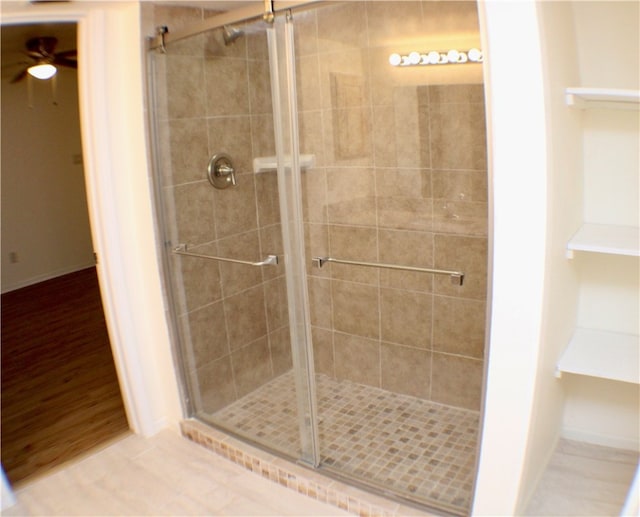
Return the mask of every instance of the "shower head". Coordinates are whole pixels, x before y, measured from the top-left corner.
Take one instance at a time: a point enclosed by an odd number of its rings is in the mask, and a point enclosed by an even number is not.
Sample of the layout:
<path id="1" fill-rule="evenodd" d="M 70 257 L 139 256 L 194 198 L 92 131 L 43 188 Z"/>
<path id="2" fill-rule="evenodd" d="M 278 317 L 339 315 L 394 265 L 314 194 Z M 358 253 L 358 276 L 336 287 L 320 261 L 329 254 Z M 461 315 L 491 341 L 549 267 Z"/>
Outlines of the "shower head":
<path id="1" fill-rule="evenodd" d="M 239 38 L 244 35 L 244 32 L 240 29 L 228 26 L 223 26 L 223 38 L 226 46 L 228 46 L 232 44 Z"/>

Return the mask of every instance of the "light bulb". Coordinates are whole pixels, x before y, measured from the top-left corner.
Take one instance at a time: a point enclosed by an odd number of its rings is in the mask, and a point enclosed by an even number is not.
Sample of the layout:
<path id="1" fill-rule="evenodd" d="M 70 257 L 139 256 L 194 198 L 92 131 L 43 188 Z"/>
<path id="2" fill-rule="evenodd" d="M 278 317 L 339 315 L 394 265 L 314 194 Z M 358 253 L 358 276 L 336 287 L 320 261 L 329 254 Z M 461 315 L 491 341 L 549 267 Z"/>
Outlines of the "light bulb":
<path id="1" fill-rule="evenodd" d="M 34 77 L 38 79 L 46 80 L 54 76 L 57 72 L 57 68 L 50 64 L 38 64 L 40 65 L 35 65 L 28 68 L 28 73 Z"/>
<path id="2" fill-rule="evenodd" d="M 483 58 L 482 52 L 478 49 L 477 48 L 473 48 L 468 51 L 468 57 L 470 61 L 477 62 L 481 62 Z"/>
<path id="3" fill-rule="evenodd" d="M 430 64 L 436 64 L 438 63 L 440 59 L 440 55 L 437 51 L 432 51 L 428 53 L 427 57 Z"/>
<path id="4" fill-rule="evenodd" d="M 389 63 L 393 66 L 398 66 L 400 65 L 402 61 L 402 57 L 399 53 L 394 53 L 389 56 Z"/>
<path id="5" fill-rule="evenodd" d="M 421 57 L 419 53 L 414 51 L 410 53 L 408 57 L 409 59 L 409 63 L 415 65 L 416 65 L 420 63 Z"/>
<path id="6" fill-rule="evenodd" d="M 447 54 L 447 56 L 448 62 L 453 63 L 457 63 L 459 58 L 459 53 L 457 50 L 451 49 Z"/>

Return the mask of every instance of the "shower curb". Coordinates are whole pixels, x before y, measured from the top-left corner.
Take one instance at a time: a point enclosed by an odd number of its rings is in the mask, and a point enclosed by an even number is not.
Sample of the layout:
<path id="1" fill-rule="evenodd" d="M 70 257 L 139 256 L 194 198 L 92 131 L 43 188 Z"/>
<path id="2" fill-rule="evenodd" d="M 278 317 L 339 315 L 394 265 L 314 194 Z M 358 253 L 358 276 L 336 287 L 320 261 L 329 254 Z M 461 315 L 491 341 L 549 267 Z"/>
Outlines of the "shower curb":
<path id="1" fill-rule="evenodd" d="M 191 419 L 180 422 L 180 427 L 182 435 L 192 441 L 220 455 L 238 465 L 267 479 L 315 500 L 332 505 L 350 513 L 364 517 L 382 516 L 386 517 L 409 516 L 435 516 L 412 507 L 406 506 L 348 485 L 263 451 L 196 420 Z"/>

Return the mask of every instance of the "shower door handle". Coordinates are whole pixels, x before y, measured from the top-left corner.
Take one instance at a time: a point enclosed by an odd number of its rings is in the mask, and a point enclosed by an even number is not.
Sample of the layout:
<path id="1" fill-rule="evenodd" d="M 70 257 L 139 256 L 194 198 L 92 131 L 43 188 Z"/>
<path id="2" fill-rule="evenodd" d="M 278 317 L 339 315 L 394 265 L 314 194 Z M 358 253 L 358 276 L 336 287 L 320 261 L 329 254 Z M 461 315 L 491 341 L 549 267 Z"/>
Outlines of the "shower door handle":
<path id="1" fill-rule="evenodd" d="M 223 262 L 233 263 L 254 266 L 254 267 L 271 266 L 275 266 L 279 263 L 277 255 L 269 254 L 265 259 L 255 262 L 216 256 L 195 253 L 187 251 L 187 244 L 181 244 L 172 249 L 173 254 L 213 260 Z"/>

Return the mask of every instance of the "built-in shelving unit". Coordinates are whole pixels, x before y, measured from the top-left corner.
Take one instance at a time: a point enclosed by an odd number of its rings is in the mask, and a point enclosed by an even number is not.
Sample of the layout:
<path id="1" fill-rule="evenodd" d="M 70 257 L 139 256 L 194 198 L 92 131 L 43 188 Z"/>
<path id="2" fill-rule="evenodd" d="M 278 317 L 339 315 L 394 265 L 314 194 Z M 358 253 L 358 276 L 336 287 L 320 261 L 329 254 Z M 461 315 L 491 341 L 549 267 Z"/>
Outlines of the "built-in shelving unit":
<path id="1" fill-rule="evenodd" d="M 577 328 L 557 367 L 556 375 L 560 377 L 562 373 L 570 373 L 590 376 L 638 384 L 640 383 L 640 341 L 638 336 L 603 331 Z"/>
<path id="2" fill-rule="evenodd" d="M 571 340 L 557 364 L 556 375 L 561 378 L 562 372 L 595 377 L 636 384 L 640 384 L 640 340 L 638 336 L 613 332 L 577 328 Z M 640 227 L 586 223 L 582 225 L 567 244 L 567 258 L 573 258 L 575 251 L 628 256 L 640 256 Z M 565 89 L 566 104 L 571 107 L 585 109 L 640 110 L 640 90 L 574 87 Z"/>
<path id="3" fill-rule="evenodd" d="M 584 224 L 571 239 L 567 245 L 568 257 L 573 259 L 573 251 L 579 251 L 601 253 L 617 255 L 640 256 L 640 228 L 636 227 L 594 224 Z"/>
<path id="4" fill-rule="evenodd" d="M 635 110 L 640 110 L 640 90 L 634 90 L 624 89 L 572 87 L 566 89 L 566 101 L 567 105 L 583 109 L 596 108 L 612 109 Z"/>

